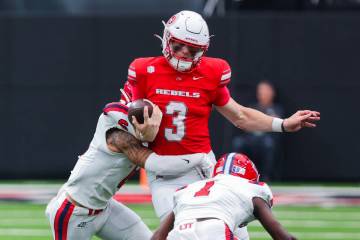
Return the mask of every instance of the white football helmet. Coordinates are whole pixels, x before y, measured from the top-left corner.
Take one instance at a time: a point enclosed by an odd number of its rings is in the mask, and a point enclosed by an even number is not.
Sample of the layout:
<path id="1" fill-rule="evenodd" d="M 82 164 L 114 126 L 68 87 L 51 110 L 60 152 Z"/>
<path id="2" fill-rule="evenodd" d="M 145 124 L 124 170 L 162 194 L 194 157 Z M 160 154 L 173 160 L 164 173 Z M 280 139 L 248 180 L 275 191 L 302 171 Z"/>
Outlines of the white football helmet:
<path id="1" fill-rule="evenodd" d="M 210 40 L 209 32 L 207 24 L 200 14 L 192 11 L 181 11 L 170 18 L 167 23 L 163 22 L 164 26 L 164 31 L 162 41 L 163 54 L 173 68 L 181 72 L 185 72 L 190 71 L 199 63 L 201 58 L 208 48 Z M 176 53 L 184 47 L 187 46 L 188 56 L 177 56 Z"/>

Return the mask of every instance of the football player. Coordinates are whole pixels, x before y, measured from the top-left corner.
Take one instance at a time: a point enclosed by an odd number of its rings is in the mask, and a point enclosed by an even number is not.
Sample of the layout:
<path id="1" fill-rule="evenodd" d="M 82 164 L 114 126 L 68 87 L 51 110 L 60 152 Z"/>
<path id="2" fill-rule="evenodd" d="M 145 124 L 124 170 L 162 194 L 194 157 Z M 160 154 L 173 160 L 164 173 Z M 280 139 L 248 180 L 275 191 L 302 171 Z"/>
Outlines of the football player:
<path id="1" fill-rule="evenodd" d="M 128 71 L 128 78 L 122 96 L 122 101 L 135 100 L 141 98 L 146 98 L 158 105 L 163 113 L 163 117 L 158 134 L 153 142 L 148 146 L 159 155 L 179 155 L 193 153 L 207 153 L 215 163 L 215 157 L 212 151 L 208 126 L 209 117 L 213 107 L 236 126 L 247 131 L 257 131 L 292 132 L 297 131 L 304 127 L 316 127 L 315 121 L 320 120 L 320 112 L 308 110 L 298 111 L 290 117 L 286 119 L 275 118 L 264 114 L 259 111 L 239 105 L 231 97 L 227 87 L 231 78 L 231 68 L 225 60 L 218 58 L 205 57 L 204 55 L 209 46 L 211 36 L 205 21 L 199 14 L 191 11 L 181 11 L 170 18 L 164 25 L 164 30 L 162 38 L 162 50 L 163 56 L 140 58 L 135 59 L 130 65 Z M 152 194 L 152 199 L 157 216 L 163 219 L 173 208 L 172 195 L 177 188 L 201 179 L 201 174 L 193 170 L 184 175 L 177 177 L 166 177 L 149 172 L 148 176 Z M 246 234 L 240 239 L 247 239 Z"/>
<path id="2" fill-rule="evenodd" d="M 178 191 L 174 195 L 174 203 L 175 207 L 173 211 L 166 219 L 155 233 L 152 240 L 171 240 L 194 239 L 202 240 L 225 239 L 238 239 L 233 235 L 233 231 L 239 226 L 244 226 L 257 218 L 273 239 L 280 240 L 295 240 L 296 238 L 287 232 L 275 218 L 271 211 L 273 200 L 272 192 L 266 183 L 259 182 L 259 174 L 253 162 L 245 155 L 237 153 L 229 153 L 220 158 L 215 167 L 214 178 L 193 183 Z"/>
<path id="3" fill-rule="evenodd" d="M 161 156 L 142 146 L 141 142 L 135 138 L 135 131 L 133 126 L 129 123 L 127 115 L 128 107 L 120 103 L 108 103 L 99 118 L 94 136 L 87 151 L 80 156 L 67 182 L 62 186 L 57 195 L 49 203 L 46 209 L 46 215 L 49 219 L 54 240 L 86 240 L 96 235 L 103 239 L 145 240 L 150 238 L 152 233 L 134 212 L 112 198 L 115 193 L 136 170 L 138 165 L 159 175 L 179 175 L 195 167 L 201 167 L 204 171 L 213 167 L 209 162 L 206 154 L 195 154 L 179 156 Z M 137 126 L 147 129 L 148 135 L 142 135 L 143 140 L 149 140 L 154 139 L 157 133 L 162 116 L 161 112 L 158 107 L 154 105 L 152 114 L 150 118 L 146 107 L 144 111 L 145 123 Z"/>

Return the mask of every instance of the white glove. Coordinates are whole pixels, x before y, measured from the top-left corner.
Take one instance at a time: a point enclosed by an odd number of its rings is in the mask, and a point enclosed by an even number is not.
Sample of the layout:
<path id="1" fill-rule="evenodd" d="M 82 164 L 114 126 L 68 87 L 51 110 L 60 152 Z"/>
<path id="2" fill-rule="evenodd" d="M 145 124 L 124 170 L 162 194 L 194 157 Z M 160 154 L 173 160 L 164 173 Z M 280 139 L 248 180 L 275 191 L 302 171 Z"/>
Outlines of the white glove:
<path id="1" fill-rule="evenodd" d="M 204 178 L 203 179 L 211 178 L 212 177 L 215 165 L 215 164 L 210 158 L 208 155 L 209 154 L 203 154 L 203 159 L 202 157 L 201 161 L 197 167 L 195 167 L 195 168 L 199 174 L 200 175 Z"/>

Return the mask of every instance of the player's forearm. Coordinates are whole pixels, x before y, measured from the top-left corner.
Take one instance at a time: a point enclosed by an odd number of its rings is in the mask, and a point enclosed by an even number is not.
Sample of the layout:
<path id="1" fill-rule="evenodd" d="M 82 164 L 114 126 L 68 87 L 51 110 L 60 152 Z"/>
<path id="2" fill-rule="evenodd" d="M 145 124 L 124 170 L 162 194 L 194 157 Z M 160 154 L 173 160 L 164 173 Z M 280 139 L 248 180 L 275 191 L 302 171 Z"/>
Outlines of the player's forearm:
<path id="1" fill-rule="evenodd" d="M 139 139 L 143 142 L 153 142 L 156 137 L 157 134 L 159 129 L 159 126 L 156 126 L 152 127 L 144 131 L 146 132 L 142 133 L 139 132 Z"/>
<path id="2" fill-rule="evenodd" d="M 157 175 L 171 175 L 175 176 L 180 175 L 187 172 L 198 165 L 203 161 L 206 156 L 204 153 L 193 154 L 183 155 L 159 155 L 153 152 L 146 161 L 145 165 L 145 169 L 149 171 L 153 172 Z"/>
<path id="3" fill-rule="evenodd" d="M 142 146 L 138 146 L 134 147 L 128 148 L 124 151 L 125 154 L 132 163 L 136 164 L 136 165 L 144 168 L 145 166 L 145 164 L 148 158 L 152 153 L 152 151 Z"/>
<path id="4" fill-rule="evenodd" d="M 272 125 L 273 117 L 267 115 L 255 109 L 243 107 L 238 114 L 238 116 L 234 123 L 235 126 L 239 128 L 243 129 L 247 131 L 263 131 L 267 132 L 272 131 Z"/>
<path id="5" fill-rule="evenodd" d="M 266 230 L 272 237 L 273 239 L 278 240 L 293 240 L 297 239 L 290 234 L 289 234 L 276 219 L 274 215 L 273 215 L 269 205 L 262 199 L 258 197 L 254 197 L 253 200 L 254 211 L 253 213 L 255 217 L 259 220 L 262 225 Z"/>
<path id="6" fill-rule="evenodd" d="M 292 240 L 296 239 L 286 231 L 278 221 L 273 221 L 271 225 L 271 227 L 266 227 L 264 226 L 270 235 L 271 235 L 272 239 L 277 240 Z"/>
<path id="7" fill-rule="evenodd" d="M 115 152 L 124 153 L 130 161 L 140 167 L 144 167 L 146 160 L 152 152 L 151 150 L 142 146 L 141 142 L 134 137 L 134 136 L 127 132 L 120 130 L 116 129 L 110 132 L 107 136 L 107 145 L 110 150 Z"/>
<path id="8" fill-rule="evenodd" d="M 166 240 L 168 234 L 171 230 L 173 227 L 174 222 L 175 218 L 175 216 L 173 212 L 171 212 L 165 219 L 161 224 L 159 228 L 156 230 L 151 239 L 152 240 Z"/>
<path id="9" fill-rule="evenodd" d="M 215 107 L 219 112 L 237 127 L 246 131 L 272 131 L 272 125 L 273 117 L 267 115 L 255 109 L 244 107 L 237 103 L 231 98 L 227 104 L 221 107 Z"/>

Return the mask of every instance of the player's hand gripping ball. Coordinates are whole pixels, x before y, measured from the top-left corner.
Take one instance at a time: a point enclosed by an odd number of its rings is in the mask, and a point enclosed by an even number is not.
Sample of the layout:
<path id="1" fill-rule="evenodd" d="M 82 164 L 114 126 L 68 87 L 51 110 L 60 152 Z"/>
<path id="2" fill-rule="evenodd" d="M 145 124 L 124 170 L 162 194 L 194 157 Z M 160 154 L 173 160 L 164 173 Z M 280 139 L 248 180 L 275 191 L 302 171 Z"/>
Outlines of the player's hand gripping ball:
<path id="1" fill-rule="evenodd" d="M 139 99 L 130 103 L 128 111 L 128 118 L 131 123 L 132 123 L 132 116 L 135 116 L 138 123 L 143 124 L 144 122 L 144 109 L 146 105 L 148 108 L 148 113 L 150 118 L 151 116 L 153 111 L 153 107 L 151 103 L 150 102 L 143 99 Z"/>

